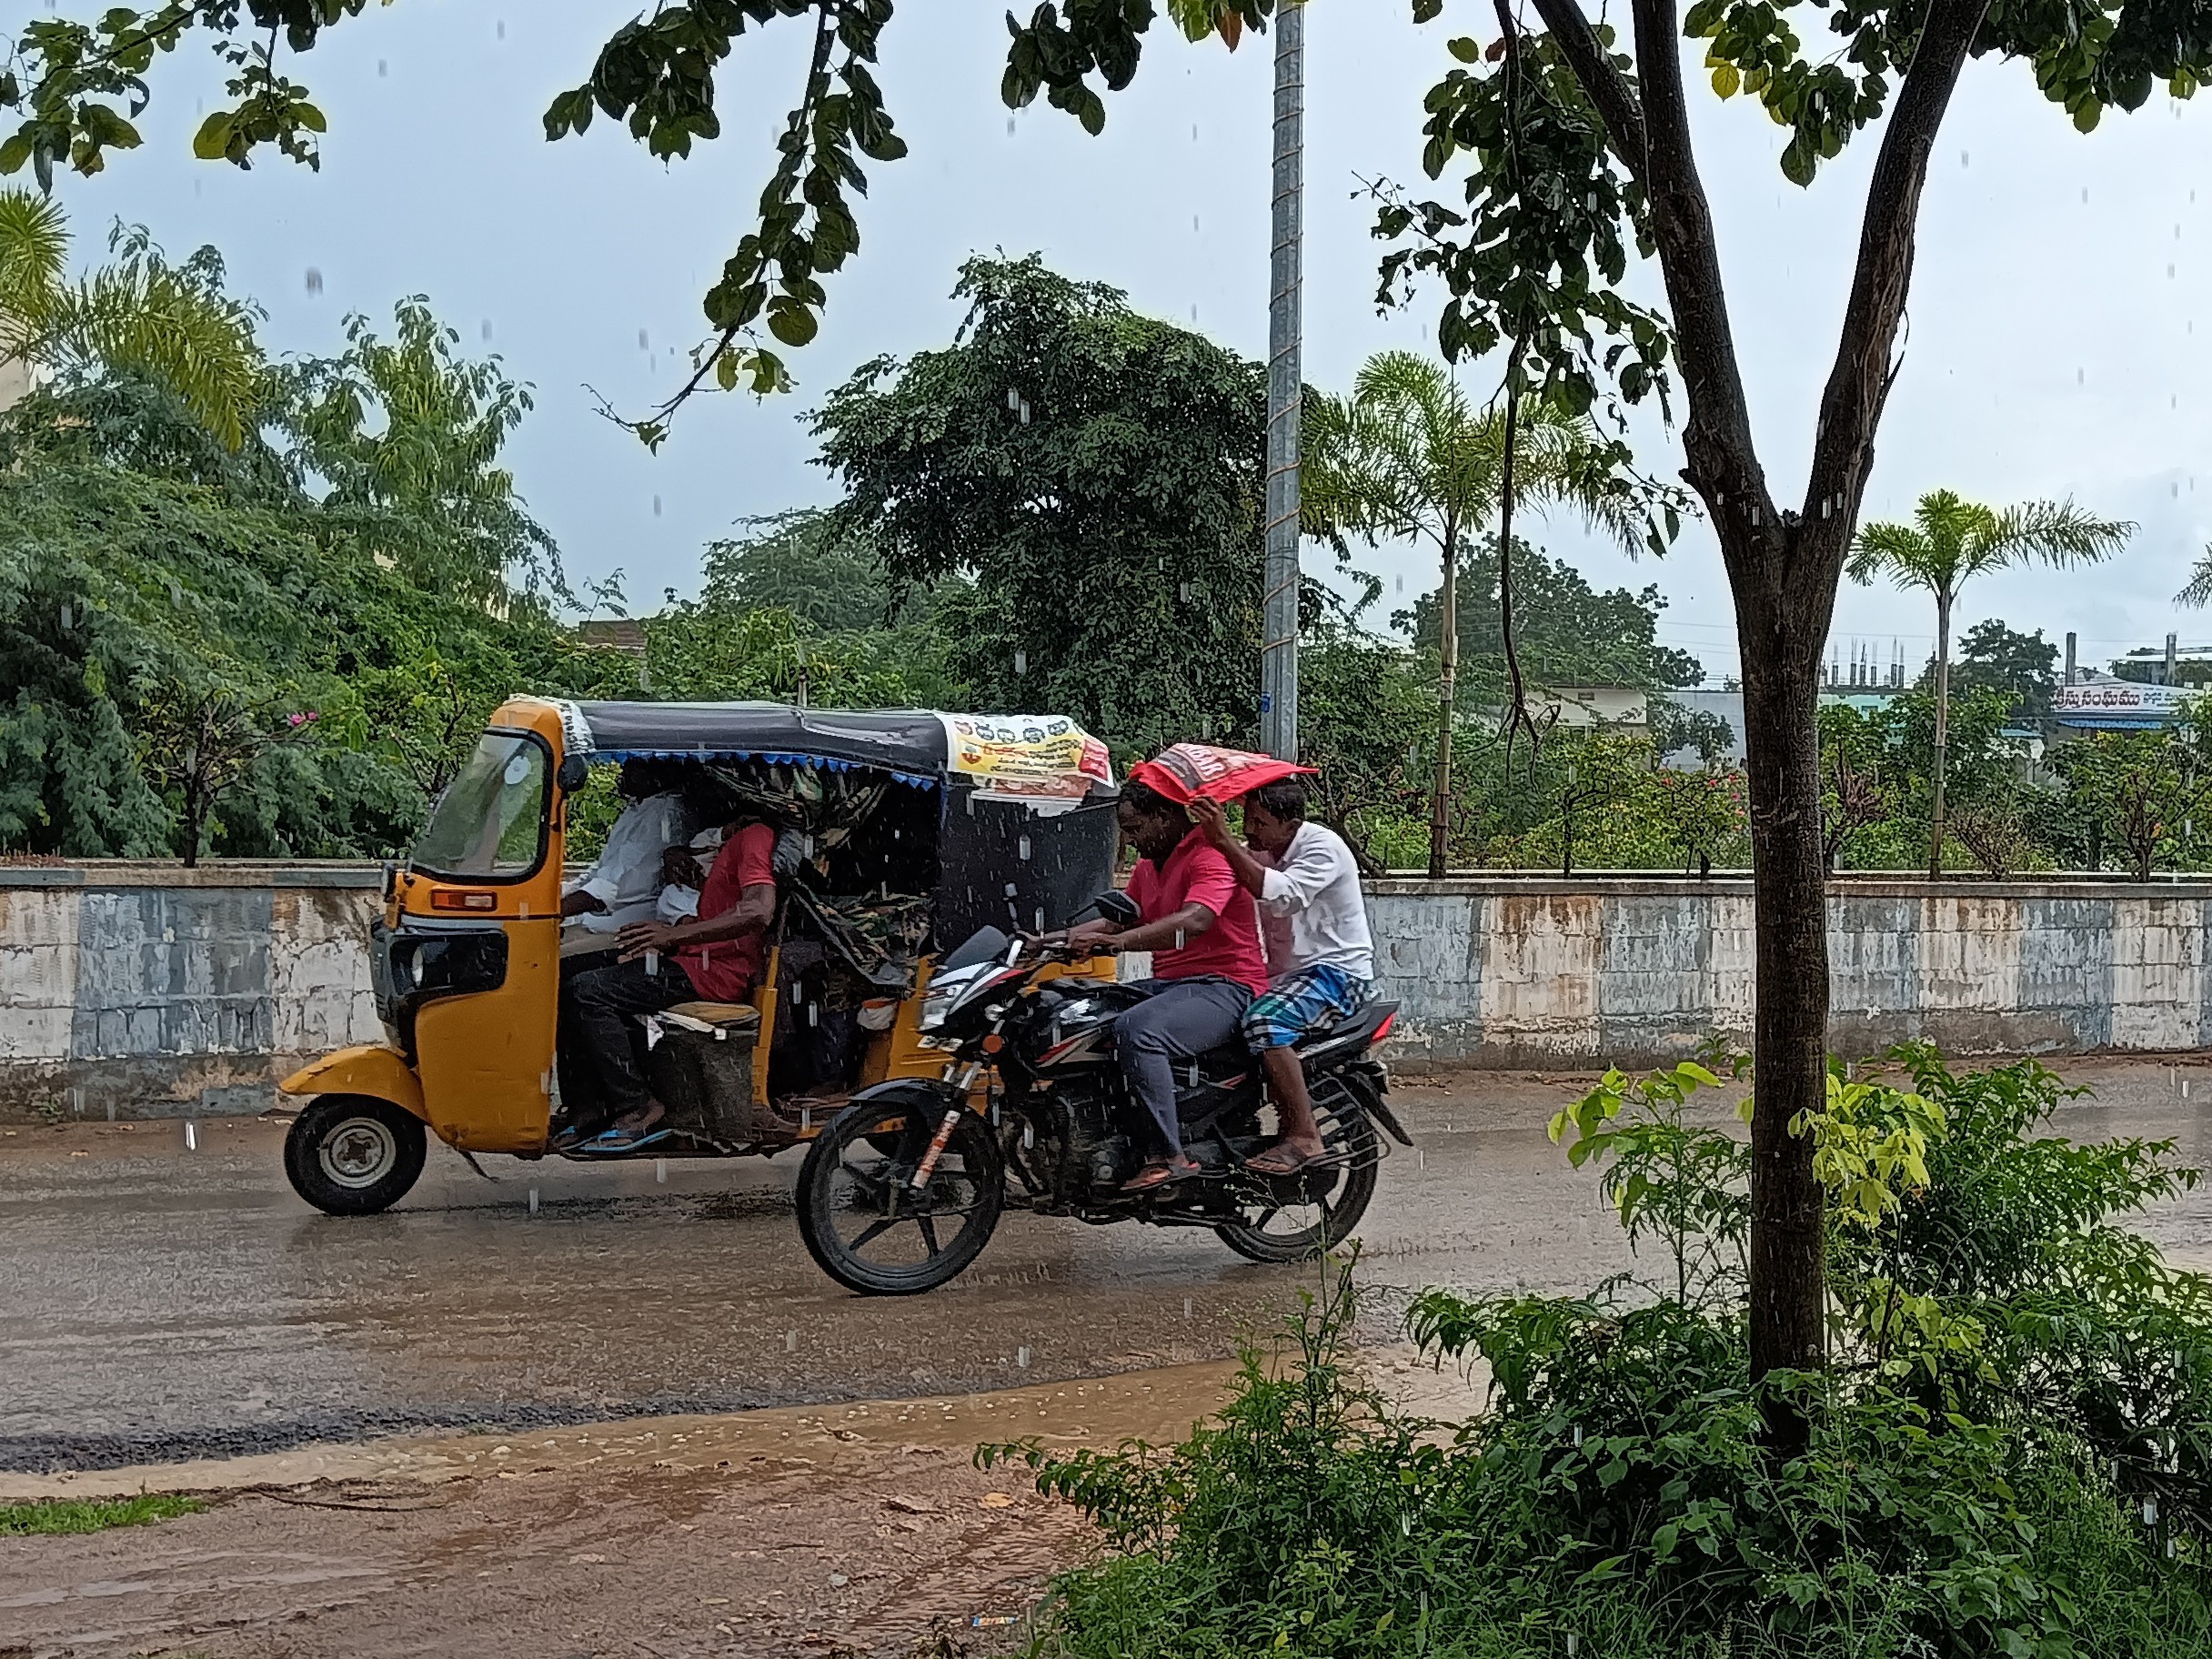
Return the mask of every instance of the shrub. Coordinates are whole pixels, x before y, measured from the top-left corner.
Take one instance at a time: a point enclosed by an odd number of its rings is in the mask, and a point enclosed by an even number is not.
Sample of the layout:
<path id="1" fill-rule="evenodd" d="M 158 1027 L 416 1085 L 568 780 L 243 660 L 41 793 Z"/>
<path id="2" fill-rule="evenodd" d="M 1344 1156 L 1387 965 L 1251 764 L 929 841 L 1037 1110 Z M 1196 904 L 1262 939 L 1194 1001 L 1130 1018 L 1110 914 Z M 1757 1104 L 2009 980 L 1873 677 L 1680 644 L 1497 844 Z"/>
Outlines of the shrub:
<path id="1" fill-rule="evenodd" d="M 1614 1072 L 1553 1126 L 1577 1162 L 1595 1167 L 1634 1242 L 1664 1252 L 1662 1283 L 1617 1279 L 1582 1297 L 1420 1295 L 1409 1321 L 1425 1350 L 1487 1365 L 1491 1409 L 1455 1429 L 1406 1418 L 1362 1384 L 1346 1350 L 1354 1302 L 1348 1269 L 1305 1299 L 1272 1351 L 1250 1352 L 1230 1408 L 1176 1446 L 1052 1456 L 1031 1445 L 984 1451 L 1028 1460 L 1041 1488 L 1083 1506 L 1104 1530 L 1105 1558 L 1062 1577 L 1036 1643 L 1040 1654 L 1226 1659 L 1233 1655 L 1730 1659 L 1813 1654 L 1873 1659 L 2212 1654 L 2207 1428 L 2212 1415 L 2212 1312 L 2203 1280 L 2171 1269 L 2116 1219 L 2193 1181 L 2163 1142 L 2076 1145 L 2037 1133 L 2070 1091 L 2035 1062 L 1954 1077 L 1931 1049 L 1900 1050 L 1901 1077 L 1833 1072 L 1825 1110 L 1802 1121 L 1829 1190 L 1835 1310 L 1831 1365 L 1786 1380 L 1813 1424 L 1808 1450 L 1787 1459 L 1765 1447 L 1748 1364 L 1741 1259 L 1743 1153 L 1734 1136 L 1685 1121 L 1684 1105 L 1721 1068 L 1696 1063 L 1635 1080 Z"/>

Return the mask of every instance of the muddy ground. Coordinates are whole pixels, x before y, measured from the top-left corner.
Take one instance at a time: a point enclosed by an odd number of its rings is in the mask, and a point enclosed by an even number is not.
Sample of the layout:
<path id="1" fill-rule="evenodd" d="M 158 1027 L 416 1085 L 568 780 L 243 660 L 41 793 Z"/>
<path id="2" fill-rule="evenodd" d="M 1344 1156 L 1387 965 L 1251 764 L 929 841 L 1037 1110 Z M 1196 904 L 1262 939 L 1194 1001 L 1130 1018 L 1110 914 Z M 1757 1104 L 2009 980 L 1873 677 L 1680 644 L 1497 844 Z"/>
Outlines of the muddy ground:
<path id="1" fill-rule="evenodd" d="M 421 1437 L 55 1476 L 0 1476 L 0 1496 L 113 1496 L 151 1488 L 204 1493 L 206 1513 L 84 1537 L 0 1539 L 0 1656 L 197 1654 L 208 1659 L 365 1659 L 368 1655 L 753 1655 L 982 1656 L 1021 1648 L 1051 1574 L 1090 1557 L 1098 1541 L 1077 1510 L 1040 1495 L 1022 1466 L 977 1467 L 979 1443 L 1028 1443 L 1055 1453 L 1176 1437 L 1225 1398 L 1235 1367 L 1215 1362 L 1000 1393 L 589 1424 L 548 1434 Z M 1475 1382 L 1396 1348 L 1365 1355 L 1375 1382 L 1410 1409 L 1454 1419 L 1475 1407 Z"/>

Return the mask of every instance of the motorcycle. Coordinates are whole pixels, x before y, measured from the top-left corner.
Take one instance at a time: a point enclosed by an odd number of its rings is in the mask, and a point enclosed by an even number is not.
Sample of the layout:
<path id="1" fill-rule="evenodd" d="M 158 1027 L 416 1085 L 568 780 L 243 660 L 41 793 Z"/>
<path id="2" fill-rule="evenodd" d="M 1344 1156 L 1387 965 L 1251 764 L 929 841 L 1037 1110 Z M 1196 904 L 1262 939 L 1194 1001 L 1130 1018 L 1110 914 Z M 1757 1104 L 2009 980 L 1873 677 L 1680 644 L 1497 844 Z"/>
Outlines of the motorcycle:
<path id="1" fill-rule="evenodd" d="M 1179 1066 L 1178 1111 L 1197 1175 L 1136 1195 L 1120 1190 L 1143 1161 L 1126 1127 L 1142 1117 L 1113 1056 L 1115 1022 L 1143 997 L 1125 985 L 1064 973 L 1065 951 L 985 926 L 940 963 L 924 993 L 919 1031 L 948 1057 L 941 1079 L 897 1079 L 859 1092 L 811 1144 L 797 1188 L 799 1231 L 817 1263 L 836 1282 L 861 1294 L 917 1294 L 950 1282 L 978 1257 L 1008 1205 L 1102 1225 L 1121 1222 L 1211 1228 L 1228 1248 L 1257 1262 L 1292 1262 L 1332 1248 L 1350 1235 L 1370 1203 L 1389 1139 L 1413 1145 L 1387 1103 L 1388 1073 L 1372 1053 L 1394 1024 L 1396 1003 L 1376 1002 L 1298 1045 L 1328 1161 L 1286 1177 L 1261 1176 L 1243 1166 L 1264 1145 L 1262 1068 L 1238 1041 Z M 1122 927 L 1134 924 L 1135 906 L 1113 892 L 1091 907 Z"/>

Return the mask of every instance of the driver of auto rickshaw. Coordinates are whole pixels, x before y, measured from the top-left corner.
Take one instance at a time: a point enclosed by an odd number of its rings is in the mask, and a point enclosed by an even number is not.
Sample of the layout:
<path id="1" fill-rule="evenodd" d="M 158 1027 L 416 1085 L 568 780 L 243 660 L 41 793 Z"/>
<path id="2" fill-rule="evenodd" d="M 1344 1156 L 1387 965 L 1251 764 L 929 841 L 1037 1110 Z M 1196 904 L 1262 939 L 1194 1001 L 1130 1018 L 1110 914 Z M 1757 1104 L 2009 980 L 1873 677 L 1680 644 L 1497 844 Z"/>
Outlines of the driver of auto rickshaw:
<path id="1" fill-rule="evenodd" d="M 757 820 L 730 823 L 699 893 L 697 916 L 678 921 L 639 920 L 623 926 L 617 936 L 618 960 L 577 978 L 570 1000 L 577 1029 L 572 1037 L 594 1071 L 615 1122 L 600 1135 L 564 1147 L 592 1155 L 628 1152 L 667 1137 L 667 1108 L 650 1091 L 631 1041 L 631 1021 L 692 1000 L 728 1003 L 743 1002 L 762 974 L 767 932 L 776 914 L 775 830 Z"/>
<path id="2" fill-rule="evenodd" d="M 1121 832 L 1140 855 L 1127 893 L 1139 907 L 1140 923 L 1125 931 L 1102 920 L 1080 924 L 1065 932 L 1066 942 L 1103 951 L 1151 951 L 1154 976 L 1138 984 L 1148 999 L 1124 1013 L 1116 1024 L 1116 1054 L 1131 1091 L 1150 1113 L 1144 1132 L 1151 1156 L 1121 1190 L 1131 1193 L 1150 1191 L 1200 1172 L 1182 1147 L 1173 1065 L 1231 1041 L 1252 997 L 1269 989 L 1255 905 L 1230 864 L 1183 807 L 1133 779 L 1122 786 L 1118 812 Z"/>

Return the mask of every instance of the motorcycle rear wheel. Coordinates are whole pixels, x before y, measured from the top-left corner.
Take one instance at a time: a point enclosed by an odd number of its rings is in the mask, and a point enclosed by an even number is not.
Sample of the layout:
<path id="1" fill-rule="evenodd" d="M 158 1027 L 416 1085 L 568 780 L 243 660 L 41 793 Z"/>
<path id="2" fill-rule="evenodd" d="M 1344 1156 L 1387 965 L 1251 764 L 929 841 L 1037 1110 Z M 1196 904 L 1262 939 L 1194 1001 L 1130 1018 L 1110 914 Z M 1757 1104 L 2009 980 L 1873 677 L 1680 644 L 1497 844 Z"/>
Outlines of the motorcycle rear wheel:
<path id="1" fill-rule="evenodd" d="M 1373 1122 L 1364 1112 L 1353 1113 L 1330 1125 L 1325 1137 L 1329 1149 L 1345 1161 L 1328 1171 L 1284 1178 L 1247 1177 L 1254 1191 L 1239 1196 L 1238 1207 L 1244 1220 L 1215 1228 L 1217 1236 L 1233 1252 L 1252 1261 L 1271 1264 L 1302 1262 L 1333 1248 L 1350 1237 L 1375 1192 L 1382 1148 Z"/>
<path id="2" fill-rule="evenodd" d="M 986 1120 L 959 1101 L 960 1118 L 923 1191 L 910 1184 L 945 1115 L 957 1103 L 937 1091 L 918 1089 L 850 1103 L 813 1141 L 799 1175 L 796 1195 L 800 1235 L 817 1264 L 837 1282 L 860 1294 L 894 1295 L 924 1292 L 952 1280 L 976 1259 L 995 1230 L 1004 1199 L 1004 1166 L 998 1141 Z"/>

